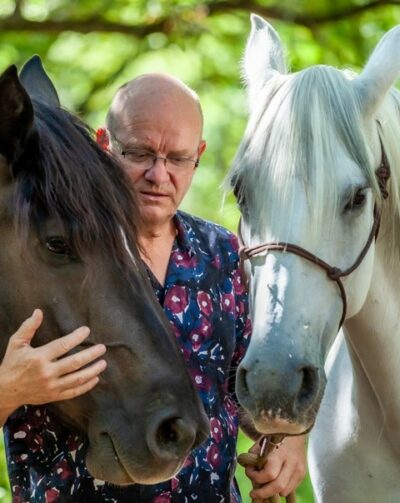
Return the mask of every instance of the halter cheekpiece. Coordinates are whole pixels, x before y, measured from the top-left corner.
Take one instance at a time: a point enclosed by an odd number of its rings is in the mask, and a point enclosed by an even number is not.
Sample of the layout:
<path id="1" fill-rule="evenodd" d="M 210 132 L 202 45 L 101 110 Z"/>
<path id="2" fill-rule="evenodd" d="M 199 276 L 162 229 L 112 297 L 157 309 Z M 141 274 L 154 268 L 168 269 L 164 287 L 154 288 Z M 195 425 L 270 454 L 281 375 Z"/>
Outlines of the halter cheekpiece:
<path id="1" fill-rule="evenodd" d="M 307 250 L 295 244 L 282 242 L 270 243 L 266 243 L 253 246 L 243 246 L 240 250 L 240 259 L 244 261 L 264 252 L 275 251 L 294 254 L 313 263 L 321 268 L 326 272 L 329 279 L 336 282 L 340 290 L 343 304 L 343 311 L 339 326 L 341 327 L 346 317 L 347 307 L 347 300 L 345 290 L 341 278 L 349 275 L 360 265 L 367 253 L 373 241 L 377 238 L 380 226 L 381 212 L 380 208 L 375 203 L 374 210 L 374 218 L 373 225 L 366 243 L 352 266 L 344 270 L 337 267 L 332 266 Z M 382 197 L 385 200 L 388 196 L 387 183 L 390 176 L 390 167 L 381 141 L 381 163 L 375 172 Z M 243 242 L 240 230 L 241 224 L 241 220 L 239 223 L 239 239 L 241 243 Z"/>

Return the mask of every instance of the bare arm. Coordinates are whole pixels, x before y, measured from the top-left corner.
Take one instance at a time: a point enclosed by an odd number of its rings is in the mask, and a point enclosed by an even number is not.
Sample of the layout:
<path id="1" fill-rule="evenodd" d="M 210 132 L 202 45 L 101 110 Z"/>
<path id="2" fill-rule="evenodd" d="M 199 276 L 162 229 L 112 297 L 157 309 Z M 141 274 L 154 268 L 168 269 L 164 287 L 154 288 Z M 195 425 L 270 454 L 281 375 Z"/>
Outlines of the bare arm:
<path id="1" fill-rule="evenodd" d="M 41 404 L 73 398 L 87 392 L 95 386 L 99 379 L 98 375 L 107 367 L 104 359 L 96 360 L 105 353 L 105 346 L 100 344 L 90 347 L 72 355 L 64 356 L 72 349 L 80 344 L 88 337 L 90 330 L 86 327 L 82 327 L 41 347 L 33 348 L 31 344 L 32 339 L 43 320 L 43 315 L 41 311 L 36 309 L 31 317 L 27 319 L 10 339 L 3 360 L 0 365 L 0 427 L 4 424 L 10 414 L 23 404 Z"/>

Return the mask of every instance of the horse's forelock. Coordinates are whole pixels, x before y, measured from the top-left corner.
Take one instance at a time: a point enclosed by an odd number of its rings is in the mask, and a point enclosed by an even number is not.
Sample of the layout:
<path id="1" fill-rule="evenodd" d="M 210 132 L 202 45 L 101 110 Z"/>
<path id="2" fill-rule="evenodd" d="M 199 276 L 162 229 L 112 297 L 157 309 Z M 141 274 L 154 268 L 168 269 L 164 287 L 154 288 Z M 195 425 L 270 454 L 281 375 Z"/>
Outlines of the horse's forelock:
<path id="1" fill-rule="evenodd" d="M 365 126 L 358 101 L 351 82 L 352 76 L 329 67 L 316 66 L 295 74 L 280 76 L 267 84 L 259 97 L 260 109 L 253 111 L 243 140 L 235 160 L 231 174 L 232 180 L 241 179 L 241 191 L 249 190 L 257 204 L 255 211 L 259 216 L 260 230 L 262 226 L 262 215 L 268 215 L 268 219 L 279 221 L 279 215 L 292 206 L 295 179 L 304 180 L 307 194 L 313 208 L 314 228 L 316 232 L 330 224 L 338 209 L 339 197 L 334 167 L 337 162 L 337 148 L 339 143 L 355 163 L 361 167 L 372 186 L 377 190 L 373 164 L 364 130 Z"/>
<path id="2" fill-rule="evenodd" d="M 131 187 L 121 168 L 105 153 L 96 144 L 88 127 L 64 110 L 51 108 L 37 102 L 35 106 L 35 135 L 27 145 L 26 150 L 14 167 L 16 180 L 15 203 L 15 217 L 22 236 L 26 238 L 31 225 L 39 227 L 44 217 L 51 216 L 58 217 L 63 221 L 77 251 L 83 257 L 90 256 L 90 251 L 94 246 L 98 251 L 102 250 L 115 260 L 118 265 L 128 269 L 132 268 L 132 252 L 137 258 L 137 224 L 139 213 Z"/>

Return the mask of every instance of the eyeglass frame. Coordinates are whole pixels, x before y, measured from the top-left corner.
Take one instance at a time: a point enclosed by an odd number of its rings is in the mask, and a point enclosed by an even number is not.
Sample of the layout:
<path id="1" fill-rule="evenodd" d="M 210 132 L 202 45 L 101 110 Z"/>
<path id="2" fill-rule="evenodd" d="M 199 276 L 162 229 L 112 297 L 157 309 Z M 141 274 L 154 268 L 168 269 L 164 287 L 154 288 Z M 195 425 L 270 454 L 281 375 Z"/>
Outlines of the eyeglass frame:
<path id="1" fill-rule="evenodd" d="M 160 156 L 153 152 L 146 150 L 147 149 L 124 148 L 123 144 L 115 136 L 115 135 L 108 131 L 111 139 L 117 146 L 119 150 L 119 154 L 124 157 L 131 152 L 137 151 L 141 151 L 150 154 L 152 157 L 152 164 L 147 169 L 146 167 L 146 171 L 152 168 L 156 163 L 159 159 L 164 161 L 164 166 L 167 170 L 167 162 L 171 160 L 175 158 L 170 158 L 165 156 Z M 192 159 L 187 157 L 181 156 L 183 157 L 174 157 L 178 160 L 182 160 L 189 161 L 194 163 L 194 170 L 199 166 L 200 158 Z"/>

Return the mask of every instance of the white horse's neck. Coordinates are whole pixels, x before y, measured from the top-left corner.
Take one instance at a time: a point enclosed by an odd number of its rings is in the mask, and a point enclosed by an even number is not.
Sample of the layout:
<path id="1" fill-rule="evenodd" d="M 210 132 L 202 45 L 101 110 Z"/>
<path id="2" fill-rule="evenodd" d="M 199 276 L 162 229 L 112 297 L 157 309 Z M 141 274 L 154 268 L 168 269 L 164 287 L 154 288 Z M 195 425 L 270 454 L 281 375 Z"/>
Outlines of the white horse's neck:
<path id="1" fill-rule="evenodd" d="M 393 267 L 388 264 L 386 245 L 382 228 L 381 238 L 377 243 L 375 253 L 375 262 L 370 291 L 363 307 L 359 314 L 346 322 L 345 326 L 346 336 L 349 344 L 350 354 L 353 361 L 354 381 L 353 397 L 361 415 L 370 413 L 367 405 L 371 401 L 364 399 L 365 388 L 369 389 L 378 403 L 381 415 L 380 419 L 383 433 L 391 438 L 398 438 L 400 427 L 400 395 L 398 391 L 398 385 L 400 374 L 399 360 L 400 350 L 400 314 L 398 293 L 400 274 L 400 263 Z M 400 452 L 400 446 L 394 444 L 394 448 Z"/>

